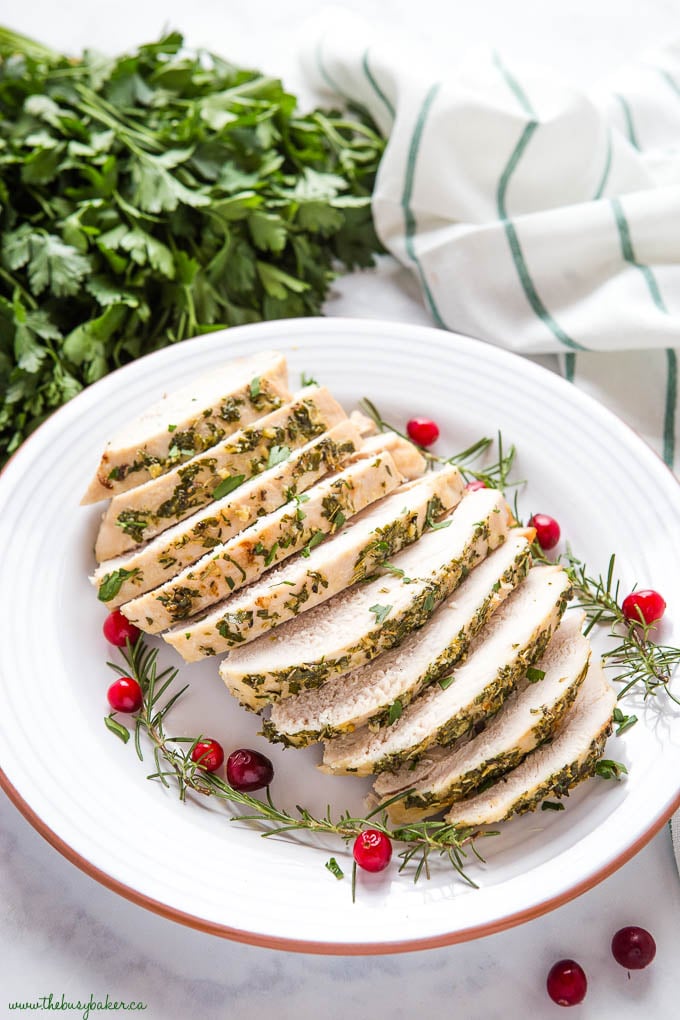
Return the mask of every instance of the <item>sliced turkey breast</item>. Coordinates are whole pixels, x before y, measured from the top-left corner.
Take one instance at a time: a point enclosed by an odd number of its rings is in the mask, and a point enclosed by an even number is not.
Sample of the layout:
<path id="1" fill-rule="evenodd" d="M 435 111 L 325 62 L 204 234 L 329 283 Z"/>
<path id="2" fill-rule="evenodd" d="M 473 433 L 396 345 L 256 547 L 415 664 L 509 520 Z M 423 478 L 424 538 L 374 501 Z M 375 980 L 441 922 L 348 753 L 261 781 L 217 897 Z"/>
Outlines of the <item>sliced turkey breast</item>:
<path id="1" fill-rule="evenodd" d="M 388 813 L 395 824 L 411 822 L 436 814 L 456 801 L 470 796 L 475 790 L 517 767 L 526 756 L 555 732 L 574 701 L 587 672 L 591 653 L 589 642 L 581 633 L 584 613 L 571 613 L 562 620 L 541 659 L 527 673 L 528 678 L 506 700 L 501 710 L 479 735 L 450 747 L 432 747 L 415 767 L 403 766 L 395 774 L 383 773 L 374 784 L 374 792 L 383 801 L 403 792 L 405 797 L 389 806 Z"/>
<path id="2" fill-rule="evenodd" d="M 245 482 L 232 493 L 216 501 L 165 531 L 133 552 L 104 562 L 97 568 L 91 580 L 98 590 L 98 597 L 111 609 L 159 586 L 217 546 L 227 541 L 263 516 L 272 512 L 289 500 L 292 494 L 300 495 L 329 472 L 335 471 L 352 457 L 362 444 L 354 425 L 344 421 L 291 454 L 288 459 Z"/>
<path id="3" fill-rule="evenodd" d="M 377 434 L 378 430 L 374 420 L 369 417 L 362 411 L 355 409 L 350 412 L 349 418 L 364 438 Z"/>
<path id="4" fill-rule="evenodd" d="M 442 600 L 448 596 L 467 572 L 505 539 L 509 526 L 509 511 L 501 494 L 492 490 L 481 490 L 467 495 L 451 517 L 426 533 L 418 543 L 393 558 L 392 573 L 337 595 L 330 601 L 285 624 L 244 648 L 234 650 L 221 664 L 220 673 L 231 692 L 244 704 L 255 708 L 321 684 L 333 675 L 344 673 L 371 660 L 383 651 L 400 643 L 408 633 L 426 622 Z"/>
<path id="5" fill-rule="evenodd" d="M 383 452 L 372 458 L 357 460 L 336 475 L 324 479 L 268 515 L 262 517 L 229 541 L 214 548 L 195 564 L 185 569 L 160 587 L 126 604 L 121 611 L 129 620 L 148 633 L 157 633 L 223 599 L 232 591 L 256 580 L 271 566 L 302 550 L 308 553 L 325 538 L 343 525 L 346 520 L 399 486 L 401 478 L 389 453 Z"/>
<path id="6" fill-rule="evenodd" d="M 382 450 L 388 451 L 392 456 L 400 472 L 404 478 L 411 480 L 421 477 L 426 468 L 426 460 L 414 444 L 392 431 L 386 431 L 365 438 L 359 456 L 371 456 Z M 355 423 L 356 419 L 350 416 L 350 420 Z"/>
<path id="7" fill-rule="evenodd" d="M 593 774 L 597 762 L 602 756 L 607 738 L 611 731 L 613 711 L 616 703 L 615 693 L 605 677 L 600 662 L 592 662 L 574 704 L 557 736 L 549 743 L 532 752 L 519 766 L 488 789 L 474 797 L 456 803 L 446 817 L 447 821 L 456 826 L 475 828 L 504 821 L 512 815 L 535 810 L 542 801 L 549 797 L 563 797 L 574 786 Z"/>
<path id="8" fill-rule="evenodd" d="M 283 700 L 274 705 L 269 719 L 263 725 L 265 735 L 272 741 L 300 747 L 322 739 L 326 740 L 367 723 L 376 726 L 401 713 L 423 688 L 462 658 L 473 638 L 495 611 L 527 574 L 531 561 L 530 544 L 524 535 L 513 530 L 504 544 L 489 555 L 458 587 L 451 598 L 439 607 L 425 626 L 411 634 L 398 646 L 384 653 L 372 662 L 345 675 L 332 678 L 320 687 Z"/>
<path id="9" fill-rule="evenodd" d="M 465 484 L 456 468 L 449 467 L 402 486 L 393 494 L 353 518 L 331 541 L 322 543 L 306 557 L 298 556 L 223 602 L 209 613 L 166 633 L 163 638 L 178 651 L 186 661 L 195 661 L 253 641 L 264 633 L 328 600 L 334 595 L 370 576 L 391 556 L 420 537 L 430 520 L 436 522 L 442 513 L 448 513 L 461 499 Z"/>
<path id="10" fill-rule="evenodd" d="M 94 477 L 83 499 L 82 504 L 90 504 L 130 489 L 162 474 L 216 444 L 227 435 L 276 409 L 292 398 L 287 387 L 287 371 L 285 358 L 277 352 L 263 352 L 249 357 L 231 361 L 159 400 L 138 417 L 127 423 L 107 444 Z"/>
<path id="11" fill-rule="evenodd" d="M 453 673 L 440 678 L 409 705 L 395 722 L 374 732 L 365 728 L 329 741 L 325 746 L 322 770 L 335 773 L 371 774 L 387 770 L 394 771 L 407 761 L 417 760 L 430 747 L 438 743 L 449 744 L 500 708 L 506 698 L 544 650 L 563 613 L 570 594 L 569 578 L 559 566 L 533 567 L 524 582 L 511 594 L 479 633 L 472 644 L 467 659 Z"/>
<path id="12" fill-rule="evenodd" d="M 133 548 L 236 488 L 247 479 L 286 459 L 292 450 L 299 448 L 346 418 L 346 414 L 326 388 L 309 387 L 299 392 L 291 402 L 243 429 L 235 432 L 205 453 L 157 478 L 113 498 L 103 518 L 95 548 L 96 559 L 100 562 Z"/>

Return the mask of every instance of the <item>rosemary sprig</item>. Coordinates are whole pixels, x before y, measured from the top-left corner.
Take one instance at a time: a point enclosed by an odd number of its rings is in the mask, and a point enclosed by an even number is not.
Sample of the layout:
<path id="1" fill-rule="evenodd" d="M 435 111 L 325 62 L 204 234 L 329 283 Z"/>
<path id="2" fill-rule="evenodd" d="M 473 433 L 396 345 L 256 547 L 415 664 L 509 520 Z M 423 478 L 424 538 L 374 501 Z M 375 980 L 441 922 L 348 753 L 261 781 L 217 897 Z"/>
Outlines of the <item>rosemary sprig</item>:
<path id="1" fill-rule="evenodd" d="M 680 663 L 680 648 L 657 643 L 651 638 L 656 624 L 647 624 L 642 617 L 636 622 L 624 616 L 619 596 L 620 582 L 615 576 L 615 555 L 611 554 L 606 574 L 592 575 L 582 560 L 575 556 L 570 547 L 554 561 L 548 559 L 535 542 L 532 551 L 537 562 L 560 562 L 572 581 L 577 606 L 585 611 L 587 622 L 585 634 L 589 634 L 596 625 L 607 626 L 609 637 L 616 643 L 601 654 L 605 666 L 617 670 L 612 680 L 624 685 L 618 694 L 619 700 L 634 688 L 643 689 L 645 699 L 662 691 L 674 702 L 680 705 L 680 699 L 673 694 L 669 687 L 675 669 Z M 626 717 L 617 720 L 620 724 L 617 735 L 634 724 L 636 717 Z"/>
<path id="2" fill-rule="evenodd" d="M 483 437 L 464 450 L 449 457 L 442 457 L 413 442 L 408 435 L 384 419 L 374 403 L 365 396 L 359 403 L 359 409 L 372 420 L 380 431 L 392 431 L 415 446 L 425 459 L 429 469 L 434 469 L 436 465 L 452 465 L 457 467 L 466 482 L 474 480 L 481 481 L 490 488 L 504 490 L 509 487 L 524 484 L 519 481 L 509 482 L 508 478 L 516 456 L 516 449 L 513 444 L 506 453 L 504 449 L 502 435 L 498 431 L 496 440 L 498 452 L 497 460 L 481 469 L 475 469 L 470 465 L 478 460 L 494 445 L 494 440 L 488 437 Z"/>
<path id="3" fill-rule="evenodd" d="M 319 834 L 339 837 L 347 843 L 368 828 L 376 829 L 386 834 L 393 843 L 402 844 L 400 873 L 413 864 L 415 882 L 425 873 L 429 877 L 431 856 L 443 858 L 466 883 L 476 888 L 475 882 L 464 871 L 468 851 L 483 861 L 473 842 L 477 838 L 498 833 L 458 828 L 443 821 L 425 821 L 391 829 L 386 808 L 407 794 L 400 794 L 363 816 L 354 816 L 347 810 L 334 818 L 329 805 L 324 815 L 316 817 L 304 807 L 296 806 L 295 813 L 277 807 L 267 787 L 265 801 L 234 788 L 217 774 L 208 772 L 191 759 L 192 752 L 202 737 L 168 736 L 165 725 L 167 715 L 189 688 L 188 684 L 175 691 L 171 690 L 179 671 L 172 667 L 159 671 L 157 659 L 158 650 L 148 646 L 141 636 L 134 645 L 128 644 L 122 653 L 125 667 L 113 662 L 107 663 L 118 675 L 135 677 L 143 692 L 143 704 L 134 721 L 134 743 L 138 757 L 143 762 L 142 734 L 151 744 L 155 768 L 147 777 L 168 787 L 174 783 L 183 802 L 190 791 L 245 808 L 246 812 L 232 816 L 231 820 L 254 822 L 264 826 L 263 837 L 279 836 L 300 830 Z M 112 714 L 105 718 L 106 726 L 126 743 L 129 736 L 128 731 Z"/>

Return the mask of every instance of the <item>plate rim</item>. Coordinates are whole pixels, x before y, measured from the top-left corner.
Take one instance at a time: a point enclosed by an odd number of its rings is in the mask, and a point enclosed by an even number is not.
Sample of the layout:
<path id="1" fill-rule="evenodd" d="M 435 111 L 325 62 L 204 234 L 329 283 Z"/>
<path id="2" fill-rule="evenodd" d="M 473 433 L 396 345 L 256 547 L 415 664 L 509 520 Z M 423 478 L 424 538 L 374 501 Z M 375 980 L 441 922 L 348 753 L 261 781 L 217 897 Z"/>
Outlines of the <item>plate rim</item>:
<path id="1" fill-rule="evenodd" d="M 526 909 L 500 918 L 496 921 L 434 936 L 390 942 L 358 942 L 338 943 L 286 938 L 248 931 L 210 921 L 161 902 L 116 879 L 81 855 L 43 821 L 19 793 L 0 767 L 0 786 L 13 804 L 37 832 L 65 858 L 88 876 L 125 899 L 158 915 L 199 931 L 233 941 L 265 948 L 304 954 L 338 956 L 371 956 L 396 954 L 433 949 L 475 940 L 513 928 L 542 916 L 577 898 L 606 879 L 641 851 L 680 807 L 680 791 L 669 809 L 662 812 L 633 844 L 598 870 L 567 890 Z"/>
<path id="2" fill-rule="evenodd" d="M 206 919 L 158 900 L 114 877 L 76 850 L 38 815 L 0 767 L 0 788 L 28 822 L 49 844 L 78 869 L 123 898 L 156 914 L 199 931 L 246 944 L 299 953 L 346 956 L 382 955 L 425 950 L 470 941 L 514 927 L 541 916 L 576 898 L 606 879 L 641 851 L 680 807 L 680 790 L 632 844 L 574 885 L 529 907 L 485 923 L 421 938 L 387 941 L 343 943 L 290 938 L 245 930 Z M 274 339 L 277 329 L 308 331 L 319 329 L 330 333 L 348 330 L 359 332 L 444 335 L 454 342 L 460 341 L 485 350 L 502 361 L 507 358 L 544 377 L 546 373 L 555 384 L 571 387 L 572 396 L 592 407 L 633 436 L 664 468 L 677 487 L 680 481 L 661 457 L 632 426 L 589 394 L 575 388 L 561 376 L 517 353 L 463 334 L 426 325 L 389 320 L 333 316 L 278 320 L 244 325 L 202 335 L 182 342 L 183 349 L 187 343 L 214 340 L 220 335 L 226 339 L 257 331 L 263 339 Z M 174 349 L 173 345 L 150 353 L 111 372 L 82 391 L 83 395 L 109 384 L 112 378 L 152 359 L 163 360 Z M 0 472 L 0 479 L 7 468 L 35 437 L 54 424 L 54 420 L 78 400 L 80 394 L 52 414 L 14 452 Z"/>

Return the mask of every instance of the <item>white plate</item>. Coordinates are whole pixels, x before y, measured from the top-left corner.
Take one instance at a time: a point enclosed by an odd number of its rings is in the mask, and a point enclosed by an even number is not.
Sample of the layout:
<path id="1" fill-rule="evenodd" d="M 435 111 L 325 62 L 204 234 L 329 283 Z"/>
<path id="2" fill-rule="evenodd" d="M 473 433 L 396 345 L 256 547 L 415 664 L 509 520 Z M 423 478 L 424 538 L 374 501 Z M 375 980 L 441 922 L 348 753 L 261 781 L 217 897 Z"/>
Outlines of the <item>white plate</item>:
<path id="1" fill-rule="evenodd" d="M 246 824 L 227 821 L 228 811 L 200 800 L 182 806 L 175 795 L 144 779 L 151 768 L 104 728 L 107 646 L 100 632 L 104 612 L 87 580 L 99 509 L 78 506 L 104 443 L 116 426 L 163 392 L 231 357 L 274 346 L 288 354 L 294 386 L 303 370 L 328 385 L 348 409 L 368 394 L 390 420 L 403 423 L 412 414 L 430 415 L 442 425 L 441 451 L 453 452 L 498 429 L 519 448 L 516 476 L 531 479 L 520 501 L 522 510 L 554 513 L 575 550 L 598 570 L 606 568 L 610 551 L 616 551 L 623 588 L 652 586 L 664 593 L 669 606 L 661 637 L 680 645 L 680 553 L 677 542 L 680 488 L 661 462 L 626 426 L 564 381 L 522 359 L 476 341 L 426 328 L 368 321 L 326 319 L 277 322 L 234 329 L 171 347 L 122 369 L 87 390 L 49 420 L 14 457 L 0 479 L 2 641 L 0 645 L 0 720 L 5 790 L 38 830 L 73 862 L 128 898 L 183 922 L 223 935 L 264 945 L 308 951 L 347 953 L 389 952 L 444 944 L 490 933 L 546 911 L 601 880 L 640 848 L 679 805 L 680 719 L 666 698 L 632 702 L 641 722 L 623 738 L 611 738 L 607 756 L 629 763 L 630 775 L 624 783 L 590 781 L 573 793 L 563 813 L 539 812 L 508 824 L 503 835 L 483 842 L 487 865 L 471 863 L 469 873 L 481 888 L 470 890 L 443 865 L 416 885 L 394 867 L 378 876 L 360 875 L 356 904 L 350 894 L 351 857 L 342 844 L 264 840 Z M 314 769 L 319 749 L 283 752 L 257 736 L 257 719 L 239 709 L 218 680 L 214 661 L 180 669 L 192 688 L 172 718 L 175 732 L 209 732 L 227 747 L 258 746 L 272 756 L 277 770 L 272 793 L 281 805 L 360 810 L 369 782 L 323 776 Z M 337 882 L 323 866 L 333 852 L 349 877 Z M 173 662 L 173 652 L 163 645 L 162 661 Z"/>

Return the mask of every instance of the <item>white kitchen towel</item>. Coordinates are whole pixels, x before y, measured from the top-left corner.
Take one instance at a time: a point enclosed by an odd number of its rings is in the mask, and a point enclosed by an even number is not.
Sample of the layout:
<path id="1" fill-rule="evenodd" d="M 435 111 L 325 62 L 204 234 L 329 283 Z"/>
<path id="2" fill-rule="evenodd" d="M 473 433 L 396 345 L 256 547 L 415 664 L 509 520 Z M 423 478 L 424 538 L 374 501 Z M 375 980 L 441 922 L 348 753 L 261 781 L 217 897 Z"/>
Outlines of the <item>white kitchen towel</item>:
<path id="1" fill-rule="evenodd" d="M 608 406 L 647 440 L 676 472 L 680 469 L 680 415 L 678 411 L 678 355 L 680 351 L 680 41 L 622 71 L 605 90 L 589 97 L 548 73 L 509 66 L 499 54 L 488 54 L 444 72 L 414 55 L 414 47 L 387 39 L 384 28 L 376 29 L 347 11 L 331 11 L 311 26 L 302 61 L 313 88 L 366 108 L 388 141 L 374 189 L 373 210 L 378 234 L 388 250 L 415 273 L 434 323 L 528 355 L 557 352 L 564 376 Z M 676 860 L 680 869 L 680 814 L 671 823 Z"/>
<path id="2" fill-rule="evenodd" d="M 434 323 L 525 354 L 558 352 L 563 374 L 619 414 L 661 454 L 670 467 L 680 468 L 680 421 L 677 374 L 680 345 L 680 43 L 649 56 L 611 82 L 611 91 L 588 97 L 549 73 L 509 66 L 498 53 L 443 71 L 414 56 L 413 47 L 385 41 L 385 33 L 346 11 L 335 12 L 317 23 L 302 62 L 315 90 L 336 95 L 366 108 L 388 140 L 375 187 L 373 209 L 378 234 L 388 250 L 416 274 Z"/>

